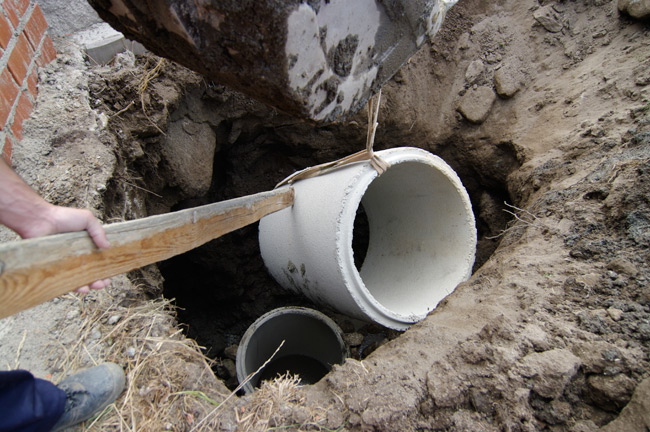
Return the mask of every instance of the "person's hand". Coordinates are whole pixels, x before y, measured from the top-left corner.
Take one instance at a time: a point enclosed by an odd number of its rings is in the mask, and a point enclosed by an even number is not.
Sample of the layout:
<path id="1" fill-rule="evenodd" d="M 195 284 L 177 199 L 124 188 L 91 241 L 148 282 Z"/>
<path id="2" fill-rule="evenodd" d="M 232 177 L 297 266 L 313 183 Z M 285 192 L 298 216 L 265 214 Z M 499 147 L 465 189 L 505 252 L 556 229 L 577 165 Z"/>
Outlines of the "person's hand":
<path id="1" fill-rule="evenodd" d="M 89 210 L 76 209 L 58 206 L 48 203 L 32 189 L 0 158 L 0 223 L 10 228 L 16 232 L 23 238 L 31 238 L 53 234 L 86 230 L 98 248 L 110 247 L 104 228 Z M 102 289 L 109 285 L 110 280 L 105 279 L 77 289 L 77 292 L 86 293 L 91 289 Z"/>
<path id="2" fill-rule="evenodd" d="M 88 232 L 96 246 L 102 249 L 109 248 L 110 244 L 107 238 L 103 227 L 100 223 L 89 210 L 79 209 L 52 205 L 48 204 L 31 224 L 19 233 L 24 238 L 31 238 L 60 233 L 82 231 L 84 230 Z"/>
<path id="3" fill-rule="evenodd" d="M 27 227 L 18 234 L 25 238 L 30 238 L 59 233 L 72 232 L 86 230 L 89 234 L 96 246 L 101 249 L 109 248 L 110 244 L 106 236 L 105 230 L 101 224 L 89 210 L 64 207 L 47 204 Z M 97 290 L 105 288 L 110 284 L 110 278 L 93 282 L 89 285 L 78 288 L 74 291 L 81 293 L 88 293 L 90 289 Z"/>

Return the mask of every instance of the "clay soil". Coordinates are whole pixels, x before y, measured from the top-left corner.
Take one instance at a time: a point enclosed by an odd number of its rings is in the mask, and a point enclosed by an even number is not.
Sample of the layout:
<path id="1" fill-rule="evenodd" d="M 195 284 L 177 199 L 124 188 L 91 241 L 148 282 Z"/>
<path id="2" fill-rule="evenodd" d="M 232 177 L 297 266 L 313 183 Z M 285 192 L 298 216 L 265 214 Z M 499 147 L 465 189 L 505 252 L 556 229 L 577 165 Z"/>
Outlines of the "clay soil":
<path id="1" fill-rule="evenodd" d="M 57 381 L 73 369 L 110 359 L 126 367 L 129 388 L 111 408 L 81 430 L 178 431 L 211 430 L 464 431 L 645 431 L 650 429 L 650 85 L 650 24 L 619 14 L 616 1 L 459 0 L 433 43 L 422 48 L 384 88 L 375 149 L 414 145 L 442 156 L 458 173 L 469 192 L 476 215 L 479 238 L 476 271 L 424 320 L 401 334 L 374 327 L 357 328 L 344 317 L 283 292 L 265 272 L 257 244 L 256 225 L 237 231 L 180 257 L 115 278 L 111 288 L 82 297 L 71 294 L 0 321 L 0 358 L 3 369 L 21 367 Z M 296 170 L 353 153 L 365 146 L 366 118 L 363 112 L 344 123 L 325 126 L 308 125 L 209 81 L 167 59 L 123 54 L 107 66 L 89 65 L 73 42 L 58 40 L 59 58 L 40 72 L 39 100 L 12 157 L 15 169 L 38 191 L 55 204 L 91 208 L 105 223 L 138 218 L 266 190 Z M 233 351 L 246 326 L 266 311 L 287 304 L 308 305 L 333 315 L 346 332 L 354 354 L 315 385 L 300 387 L 290 379 L 279 380 L 246 397 L 233 393 Z M 16 238 L 9 232 L 2 232 L 4 241 Z"/>

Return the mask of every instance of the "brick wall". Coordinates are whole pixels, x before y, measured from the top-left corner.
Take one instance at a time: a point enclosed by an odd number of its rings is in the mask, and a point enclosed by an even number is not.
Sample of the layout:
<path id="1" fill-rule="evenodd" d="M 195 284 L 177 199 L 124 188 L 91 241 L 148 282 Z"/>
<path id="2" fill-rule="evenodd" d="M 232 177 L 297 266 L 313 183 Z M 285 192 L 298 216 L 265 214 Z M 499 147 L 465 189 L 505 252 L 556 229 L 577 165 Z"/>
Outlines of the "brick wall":
<path id="1" fill-rule="evenodd" d="M 0 155 L 11 164 L 12 145 L 22 139 L 22 122 L 29 117 L 36 99 L 38 76 L 37 69 L 51 62 L 57 55 L 51 40 L 47 33 L 47 23 L 40 7 L 35 0 L 0 0 Z"/>

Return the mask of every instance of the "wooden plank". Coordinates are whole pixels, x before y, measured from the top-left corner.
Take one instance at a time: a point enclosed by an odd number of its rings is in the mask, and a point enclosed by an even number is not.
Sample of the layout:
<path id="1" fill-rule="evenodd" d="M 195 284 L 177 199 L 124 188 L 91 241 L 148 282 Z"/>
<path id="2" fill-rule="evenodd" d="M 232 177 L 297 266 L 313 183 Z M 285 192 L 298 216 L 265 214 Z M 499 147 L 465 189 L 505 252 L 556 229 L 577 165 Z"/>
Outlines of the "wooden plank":
<path id="1" fill-rule="evenodd" d="M 104 226 L 112 248 L 99 250 L 85 231 L 18 241 L 0 245 L 0 319 L 34 306 L 97 280 L 107 278 L 178 255 L 228 233 L 257 221 L 266 215 L 291 206 L 294 198 L 293 187 L 283 188 L 176 212 Z"/>

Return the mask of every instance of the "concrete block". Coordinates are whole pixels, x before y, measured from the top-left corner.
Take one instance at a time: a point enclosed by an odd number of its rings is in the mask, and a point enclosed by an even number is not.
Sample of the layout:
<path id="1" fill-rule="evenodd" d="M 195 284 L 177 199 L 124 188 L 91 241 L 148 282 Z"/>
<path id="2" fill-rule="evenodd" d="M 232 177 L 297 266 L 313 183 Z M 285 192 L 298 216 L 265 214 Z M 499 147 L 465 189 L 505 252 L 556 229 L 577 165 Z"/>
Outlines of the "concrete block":
<path id="1" fill-rule="evenodd" d="M 424 42 L 439 30 L 447 11 L 457 0 L 337 0 L 291 1 L 262 0 L 254 2 L 234 2 L 226 0 L 201 1 L 185 0 L 170 2 L 166 0 L 89 0 L 100 16 L 128 37 L 138 41 L 157 55 L 171 59 L 202 74 L 211 80 L 230 87 L 294 116 L 323 123 L 340 120 L 364 106 L 369 98 L 413 55 Z"/>
<path id="2" fill-rule="evenodd" d="M 115 30 L 106 23 L 100 23 L 92 26 L 85 30 L 76 33 L 73 38 L 84 47 L 86 54 L 91 62 L 98 64 L 107 64 L 114 58 L 116 54 L 129 50 L 136 54 L 141 54 L 147 51 L 142 44 L 126 39 L 123 34 Z"/>

